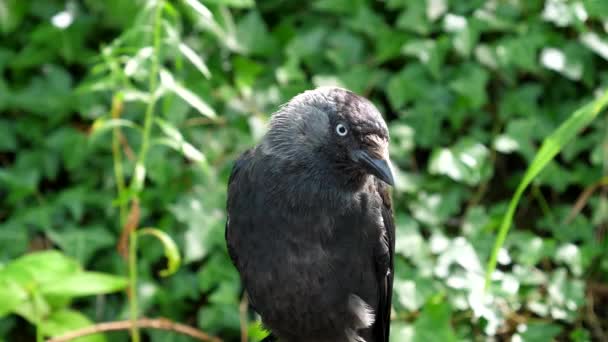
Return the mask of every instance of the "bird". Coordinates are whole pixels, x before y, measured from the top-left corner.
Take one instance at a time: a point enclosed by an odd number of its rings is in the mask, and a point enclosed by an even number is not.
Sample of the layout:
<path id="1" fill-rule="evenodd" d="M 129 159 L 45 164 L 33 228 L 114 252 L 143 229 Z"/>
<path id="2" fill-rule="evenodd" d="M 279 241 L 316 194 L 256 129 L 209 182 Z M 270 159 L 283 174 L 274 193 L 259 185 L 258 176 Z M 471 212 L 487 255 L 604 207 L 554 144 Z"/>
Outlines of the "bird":
<path id="1" fill-rule="evenodd" d="M 395 183 L 389 155 L 389 130 L 378 109 L 366 98 L 340 87 L 321 87 L 302 92 L 281 106 L 271 116 L 268 129 L 257 145 L 243 153 L 234 164 L 228 182 L 225 237 L 229 256 L 238 271 L 252 309 L 260 315 L 263 326 L 271 332 L 265 341 L 298 342 L 389 342 L 394 261 L 395 229 L 390 188 Z"/>

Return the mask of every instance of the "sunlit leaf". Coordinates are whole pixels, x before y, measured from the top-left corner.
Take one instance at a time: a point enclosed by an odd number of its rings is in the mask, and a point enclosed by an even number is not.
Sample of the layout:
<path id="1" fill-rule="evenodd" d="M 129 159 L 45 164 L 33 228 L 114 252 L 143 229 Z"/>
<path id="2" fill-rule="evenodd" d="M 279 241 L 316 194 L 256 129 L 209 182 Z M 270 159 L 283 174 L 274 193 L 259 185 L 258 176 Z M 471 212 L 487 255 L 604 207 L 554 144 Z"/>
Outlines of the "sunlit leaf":
<path id="1" fill-rule="evenodd" d="M 80 272 L 80 266 L 72 259 L 56 251 L 46 251 L 27 254 L 10 263 L 7 267 L 2 270 L 3 274 L 24 287 L 33 287 L 56 283 L 64 278 Z"/>
<path id="2" fill-rule="evenodd" d="M 190 160 L 201 163 L 206 168 L 206 159 L 203 153 L 191 144 L 185 140 L 179 130 L 168 122 L 157 117 L 155 120 L 157 124 L 166 135 L 168 139 L 155 139 L 154 142 L 168 146 L 182 153 L 187 158 Z"/>
<path id="3" fill-rule="evenodd" d="M 211 74 L 209 70 L 206 65 L 196 52 L 189 47 L 189 46 L 182 42 L 178 47 L 180 51 L 206 78 L 211 78 Z"/>
<path id="4" fill-rule="evenodd" d="M 48 295 L 76 297 L 77 296 L 85 296 L 115 292 L 124 289 L 127 285 L 127 278 L 107 274 L 94 272 L 79 272 L 74 274 L 64 277 L 59 281 L 42 286 L 40 290 L 43 294 Z"/>
<path id="5" fill-rule="evenodd" d="M 179 249 L 171 237 L 164 232 L 155 228 L 143 228 L 138 231 L 138 235 L 151 235 L 155 237 L 162 243 L 165 255 L 168 261 L 167 269 L 159 271 L 161 276 L 166 277 L 176 272 L 181 262 L 181 258 L 179 253 Z"/>
<path id="6" fill-rule="evenodd" d="M 464 182 L 471 185 L 476 184 L 485 179 L 490 175 L 489 154 L 489 150 L 482 144 L 466 139 L 459 142 L 454 146 L 450 148 L 443 148 L 434 151 L 429 164 L 429 172 L 433 174 L 442 174 L 447 176 L 456 181 Z"/>
<path id="7" fill-rule="evenodd" d="M 23 301 L 27 300 L 28 296 L 26 290 L 14 281 L 3 275 L 0 269 L 0 318 L 14 311 Z"/>
<path id="8" fill-rule="evenodd" d="M 90 139 L 95 139 L 105 132 L 109 131 L 113 128 L 118 127 L 133 128 L 139 130 L 142 128 L 131 120 L 115 118 L 106 118 L 102 117 L 94 121 L 91 127 L 91 132 Z"/>
<path id="9" fill-rule="evenodd" d="M 216 118 L 217 116 L 214 110 L 205 102 L 198 96 L 175 81 L 173 77 L 169 72 L 165 70 L 161 70 L 160 74 L 161 80 L 162 85 L 173 92 L 197 110 L 201 114 L 210 118 Z"/>
<path id="10" fill-rule="evenodd" d="M 63 309 L 52 313 L 52 314 L 43 321 L 40 327 L 45 336 L 49 336 L 56 337 L 69 332 L 92 325 L 93 324 L 86 316 L 79 312 L 68 309 Z M 88 335 L 71 340 L 77 342 L 103 342 L 107 340 L 103 334 L 91 334 L 93 335 Z"/>

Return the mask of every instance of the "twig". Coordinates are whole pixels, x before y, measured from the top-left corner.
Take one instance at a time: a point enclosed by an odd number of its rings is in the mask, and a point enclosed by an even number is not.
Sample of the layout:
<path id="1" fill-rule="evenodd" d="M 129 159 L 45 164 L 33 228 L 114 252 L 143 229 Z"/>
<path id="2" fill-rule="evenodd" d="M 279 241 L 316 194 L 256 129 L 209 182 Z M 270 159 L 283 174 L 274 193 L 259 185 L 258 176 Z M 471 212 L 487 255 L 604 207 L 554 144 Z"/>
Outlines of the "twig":
<path id="1" fill-rule="evenodd" d="M 608 185 L 608 176 L 604 176 L 604 177 L 595 183 L 587 187 L 579 196 L 573 207 L 565 220 L 565 224 L 569 224 L 580 212 L 584 208 L 588 201 L 591 195 L 599 188 L 604 185 Z"/>
<path id="2" fill-rule="evenodd" d="M 586 304 L 586 314 L 585 319 L 592 329 L 593 334 L 597 337 L 599 341 L 604 341 L 608 340 L 608 335 L 607 337 L 602 328 L 601 323 L 595 313 L 594 308 L 594 300 L 592 294 L 588 294 Z"/>
<path id="3" fill-rule="evenodd" d="M 216 337 L 208 335 L 204 332 L 190 326 L 174 322 L 165 318 L 142 318 L 135 321 L 136 326 L 140 328 L 147 328 L 172 331 L 181 334 L 189 336 L 199 341 L 222 342 L 222 340 Z M 47 342 L 65 342 L 80 337 L 93 334 L 112 331 L 126 330 L 130 329 L 132 324 L 130 320 L 126 320 L 122 321 L 119 321 L 100 323 L 80 329 L 72 331 L 60 336 L 49 339 Z"/>
<path id="4" fill-rule="evenodd" d="M 587 286 L 587 288 L 590 292 L 599 294 L 600 295 L 606 297 L 608 297 L 608 285 L 601 283 L 590 281 L 588 281 Z"/>
<path id="5" fill-rule="evenodd" d="M 118 251 L 125 260 L 128 259 L 128 239 L 131 233 L 131 232 L 135 231 L 139 224 L 140 218 L 140 210 L 139 201 L 136 196 L 131 202 L 131 207 L 121 233 L 117 247 Z"/>
<path id="6" fill-rule="evenodd" d="M 122 146 L 124 152 L 126 156 L 129 161 L 135 161 L 136 157 L 135 153 L 132 148 L 131 148 L 127 139 L 122 132 L 121 132 L 119 136 L 120 142 Z"/>
<path id="7" fill-rule="evenodd" d="M 548 217 L 552 223 L 556 223 L 557 222 L 555 218 L 547 201 L 537 185 L 532 185 L 532 194 L 538 203 L 542 211 L 544 216 Z"/>

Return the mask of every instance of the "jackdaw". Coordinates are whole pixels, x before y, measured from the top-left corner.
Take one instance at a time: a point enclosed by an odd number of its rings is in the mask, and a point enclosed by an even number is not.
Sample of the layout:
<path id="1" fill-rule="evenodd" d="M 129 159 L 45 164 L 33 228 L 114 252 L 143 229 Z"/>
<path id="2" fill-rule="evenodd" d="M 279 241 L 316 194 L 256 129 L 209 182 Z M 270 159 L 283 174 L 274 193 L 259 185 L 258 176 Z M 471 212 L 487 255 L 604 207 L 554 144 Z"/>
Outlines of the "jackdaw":
<path id="1" fill-rule="evenodd" d="M 258 146 L 247 151 L 236 161 L 229 179 L 227 207 L 228 214 L 225 235 L 229 254 L 239 273 L 253 309 L 260 314 L 263 323 L 280 342 L 387 342 L 389 338 L 395 229 L 388 186 L 394 183 L 388 152 L 389 133 L 382 116 L 370 101 L 347 90 L 333 87 L 322 87 L 299 94 L 282 106 L 272 116 L 269 129 Z"/>

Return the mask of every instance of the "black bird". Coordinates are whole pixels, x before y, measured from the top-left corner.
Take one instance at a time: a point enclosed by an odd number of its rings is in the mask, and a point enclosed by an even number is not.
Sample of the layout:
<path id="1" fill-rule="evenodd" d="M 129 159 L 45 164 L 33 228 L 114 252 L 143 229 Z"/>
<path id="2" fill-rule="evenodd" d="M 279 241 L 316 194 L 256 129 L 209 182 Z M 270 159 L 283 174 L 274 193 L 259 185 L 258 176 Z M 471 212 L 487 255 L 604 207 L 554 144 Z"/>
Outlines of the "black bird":
<path id="1" fill-rule="evenodd" d="M 226 237 L 229 254 L 239 273 L 254 310 L 261 315 L 264 324 L 281 342 L 385 342 L 389 340 L 395 230 L 388 186 L 394 183 L 388 152 L 389 134 L 384 120 L 373 104 L 364 98 L 341 88 L 323 87 L 297 95 L 273 114 L 268 131 L 259 145 L 245 152 L 236 162 L 229 179 L 227 209 Z"/>

